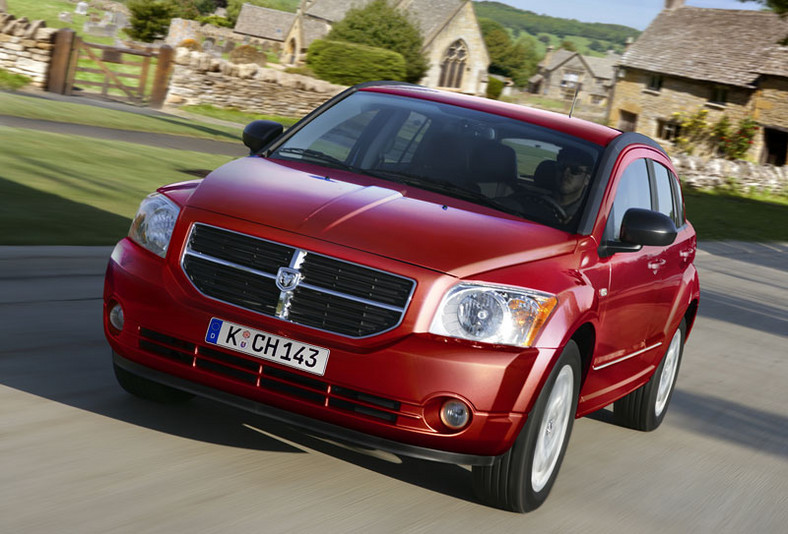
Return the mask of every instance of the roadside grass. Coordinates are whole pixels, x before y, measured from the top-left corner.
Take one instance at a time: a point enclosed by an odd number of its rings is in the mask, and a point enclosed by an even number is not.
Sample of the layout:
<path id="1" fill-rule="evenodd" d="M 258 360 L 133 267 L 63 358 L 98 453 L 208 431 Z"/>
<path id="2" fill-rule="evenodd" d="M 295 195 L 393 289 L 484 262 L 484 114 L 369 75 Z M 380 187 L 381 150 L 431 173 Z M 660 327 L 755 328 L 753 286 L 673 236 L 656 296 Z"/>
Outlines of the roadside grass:
<path id="1" fill-rule="evenodd" d="M 296 123 L 300 118 L 287 117 L 281 116 L 250 113 L 241 111 L 236 108 L 220 108 L 204 104 L 198 105 L 189 105 L 180 107 L 179 109 L 192 113 L 226 121 L 242 124 L 246 124 L 254 120 L 269 120 L 281 123 L 287 128 Z"/>
<path id="2" fill-rule="evenodd" d="M 211 170 L 229 161 L 230 157 L 152 147 L 120 142 L 0 126 L 0 137 L 3 149 L 0 153 L 0 196 L 3 208 L 0 212 L 0 245 L 111 245 L 124 236 L 141 199 L 161 185 L 193 179 L 197 171 Z"/>
<path id="3" fill-rule="evenodd" d="M 0 90 L 17 90 L 22 88 L 29 84 L 32 80 L 28 77 L 21 74 L 12 73 L 4 69 L 0 69 Z"/>
<path id="4" fill-rule="evenodd" d="M 35 96 L 0 92 L 0 114 L 59 122 L 82 124 L 102 127 L 204 138 L 225 141 L 240 141 L 242 129 L 211 124 L 165 115 L 148 115 L 102 108 L 85 104 L 57 101 Z"/>
<path id="5" fill-rule="evenodd" d="M 694 191 L 685 189 L 685 198 L 687 217 L 696 229 L 699 240 L 733 240 L 767 242 L 788 242 L 788 196 L 768 195 L 746 195 L 723 191 Z"/>

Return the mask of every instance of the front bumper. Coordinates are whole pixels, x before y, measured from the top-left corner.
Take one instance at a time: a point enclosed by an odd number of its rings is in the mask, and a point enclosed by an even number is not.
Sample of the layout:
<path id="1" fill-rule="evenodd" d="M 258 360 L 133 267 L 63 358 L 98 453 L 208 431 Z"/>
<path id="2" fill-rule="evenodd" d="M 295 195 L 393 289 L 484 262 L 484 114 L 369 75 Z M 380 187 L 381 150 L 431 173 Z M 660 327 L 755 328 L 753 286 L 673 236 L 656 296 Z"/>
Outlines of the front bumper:
<path id="1" fill-rule="evenodd" d="M 113 350 L 116 364 L 140 376 L 344 440 L 420 458 L 461 464 L 490 465 L 496 456 L 509 449 L 525 421 L 525 413 L 516 409 L 531 394 L 524 394 L 525 382 L 537 358 L 552 358 L 536 349 L 521 350 L 508 347 L 474 346 L 425 334 L 398 335 L 396 330 L 388 334 L 384 342 L 365 340 L 353 343 L 326 334 L 265 317 L 202 297 L 183 281 L 183 273 L 174 265 L 149 253 L 127 239 L 117 245 L 108 266 L 104 292 L 106 336 Z M 204 343 L 205 333 L 212 316 L 330 349 L 329 363 L 324 376 L 316 376 Z M 452 431 L 441 424 L 438 409 L 449 398 L 464 400 L 471 409 L 471 422 L 459 432 Z M 125 325 L 120 333 L 108 324 L 108 310 L 116 302 L 124 309 Z"/>

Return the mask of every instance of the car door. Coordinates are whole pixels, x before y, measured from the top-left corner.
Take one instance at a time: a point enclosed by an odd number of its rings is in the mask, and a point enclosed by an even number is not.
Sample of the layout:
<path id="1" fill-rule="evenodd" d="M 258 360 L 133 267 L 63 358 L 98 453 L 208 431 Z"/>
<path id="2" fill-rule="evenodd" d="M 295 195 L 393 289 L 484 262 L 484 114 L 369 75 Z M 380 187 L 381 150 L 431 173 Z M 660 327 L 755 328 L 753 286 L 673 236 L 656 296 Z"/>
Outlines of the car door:
<path id="1" fill-rule="evenodd" d="M 631 376 L 641 366 L 631 361 L 623 366 L 626 361 L 648 353 L 657 348 L 662 341 L 664 325 L 669 313 L 669 305 L 665 299 L 663 281 L 664 267 L 667 263 L 665 247 L 646 246 L 632 252 L 619 252 L 599 261 L 609 269 L 609 286 L 602 289 L 600 296 L 600 320 L 593 369 L 598 370 L 621 364 L 625 375 Z M 602 241 L 618 241 L 624 215 L 629 208 L 653 209 L 653 203 L 650 173 L 650 159 L 646 150 L 635 150 L 625 154 L 619 166 L 621 170 L 614 181 L 613 200 L 608 213 Z"/>

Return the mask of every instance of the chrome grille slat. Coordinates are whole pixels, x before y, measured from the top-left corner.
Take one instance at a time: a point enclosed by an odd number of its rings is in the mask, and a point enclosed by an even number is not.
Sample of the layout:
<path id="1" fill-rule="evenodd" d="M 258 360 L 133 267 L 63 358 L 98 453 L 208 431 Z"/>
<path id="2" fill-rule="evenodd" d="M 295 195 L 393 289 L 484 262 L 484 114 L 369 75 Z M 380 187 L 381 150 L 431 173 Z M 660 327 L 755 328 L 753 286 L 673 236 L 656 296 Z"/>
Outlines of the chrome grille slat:
<path id="1" fill-rule="evenodd" d="M 349 337 L 360 338 L 378 334 L 399 326 L 415 287 L 415 281 L 397 275 L 248 235 L 196 222 L 192 227 L 181 262 L 182 268 L 197 290 L 210 298 L 283 320 Z M 276 281 L 280 268 L 297 269 L 302 279 L 295 289 L 285 287 L 288 291 L 280 291 Z"/>

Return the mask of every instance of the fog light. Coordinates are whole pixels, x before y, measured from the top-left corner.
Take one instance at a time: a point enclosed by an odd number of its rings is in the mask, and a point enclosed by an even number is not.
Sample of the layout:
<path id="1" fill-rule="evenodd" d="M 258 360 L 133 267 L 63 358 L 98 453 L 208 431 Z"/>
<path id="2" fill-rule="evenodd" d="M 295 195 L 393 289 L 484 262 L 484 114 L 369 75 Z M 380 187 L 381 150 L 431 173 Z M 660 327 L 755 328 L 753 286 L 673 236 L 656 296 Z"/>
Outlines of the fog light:
<path id="1" fill-rule="evenodd" d="M 470 417 L 470 411 L 467 405 L 459 400 L 451 399 L 444 403 L 440 411 L 440 417 L 442 422 L 448 427 L 453 430 L 459 430 L 463 428 L 468 424 Z"/>
<path id="2" fill-rule="evenodd" d="M 116 302 L 112 307 L 109 313 L 109 321 L 112 326 L 119 331 L 122 331 L 124 324 L 124 316 L 122 307 Z"/>

